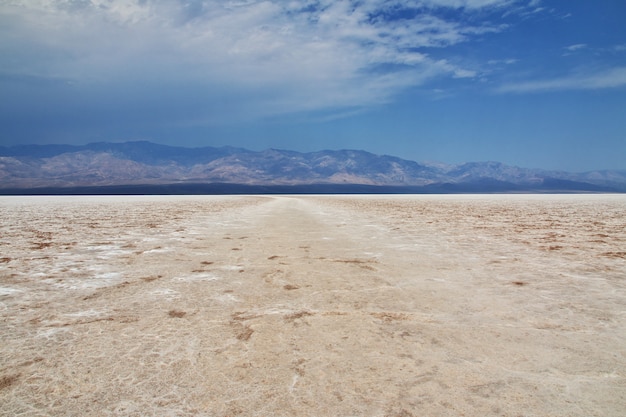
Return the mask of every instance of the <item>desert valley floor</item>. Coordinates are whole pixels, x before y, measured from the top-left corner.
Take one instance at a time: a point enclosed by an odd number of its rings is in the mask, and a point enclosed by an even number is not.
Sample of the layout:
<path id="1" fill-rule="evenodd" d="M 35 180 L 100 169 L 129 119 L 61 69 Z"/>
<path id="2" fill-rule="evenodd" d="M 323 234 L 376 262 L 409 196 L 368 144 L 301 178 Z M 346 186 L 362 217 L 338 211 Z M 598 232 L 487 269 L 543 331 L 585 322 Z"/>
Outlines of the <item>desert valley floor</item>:
<path id="1" fill-rule="evenodd" d="M 450 195 L 446 196 L 322 196 L 0 197 L 0 416 L 34 416 L 626 416 L 626 195 Z"/>

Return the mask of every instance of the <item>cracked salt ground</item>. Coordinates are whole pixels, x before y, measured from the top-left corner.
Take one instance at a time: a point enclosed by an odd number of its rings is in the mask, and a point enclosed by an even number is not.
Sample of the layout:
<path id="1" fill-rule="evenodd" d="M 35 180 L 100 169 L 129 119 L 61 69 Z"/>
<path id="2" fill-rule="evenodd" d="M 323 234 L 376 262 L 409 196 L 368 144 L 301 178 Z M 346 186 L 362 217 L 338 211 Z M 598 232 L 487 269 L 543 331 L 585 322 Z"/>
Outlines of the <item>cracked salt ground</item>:
<path id="1" fill-rule="evenodd" d="M 461 415 L 623 416 L 626 397 L 626 199 L 624 195 L 518 196 L 384 196 L 178 197 L 0 198 L 0 415 L 175 415 L 179 416 L 352 415 L 392 416 Z"/>

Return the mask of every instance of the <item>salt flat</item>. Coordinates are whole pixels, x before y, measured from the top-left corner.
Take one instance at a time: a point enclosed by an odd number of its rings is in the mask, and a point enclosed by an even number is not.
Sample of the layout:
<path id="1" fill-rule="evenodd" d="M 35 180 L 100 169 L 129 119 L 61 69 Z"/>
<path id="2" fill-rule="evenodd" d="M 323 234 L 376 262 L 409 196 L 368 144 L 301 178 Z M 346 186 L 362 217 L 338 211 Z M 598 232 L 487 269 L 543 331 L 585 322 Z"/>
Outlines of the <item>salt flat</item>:
<path id="1" fill-rule="evenodd" d="M 626 412 L 626 195 L 475 195 L 467 196 L 25 197 L 0 197 L 0 415 L 58 415 L 77 416 L 136 415 L 175 416 L 623 416 Z"/>

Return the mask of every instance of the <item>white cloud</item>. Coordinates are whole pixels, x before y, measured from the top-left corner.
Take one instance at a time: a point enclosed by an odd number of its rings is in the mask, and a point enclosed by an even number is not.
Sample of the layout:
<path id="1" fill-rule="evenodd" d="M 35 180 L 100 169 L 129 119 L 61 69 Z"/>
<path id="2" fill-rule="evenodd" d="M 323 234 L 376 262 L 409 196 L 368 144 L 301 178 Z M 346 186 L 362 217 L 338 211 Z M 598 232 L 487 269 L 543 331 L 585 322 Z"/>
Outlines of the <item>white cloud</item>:
<path id="1" fill-rule="evenodd" d="M 293 0 L 289 1 L 145 0 L 6 0 L 0 4 L 0 53 L 9 58 L 0 63 L 0 73 L 69 80 L 77 86 L 94 85 L 132 85 L 136 88 L 170 88 L 180 85 L 196 85 L 199 95 L 204 94 L 208 99 L 219 91 L 242 100 L 240 108 L 262 115 L 280 114 L 285 112 L 366 106 L 388 102 L 398 92 L 436 77 L 473 78 L 477 72 L 429 56 L 423 48 L 443 48 L 471 40 L 474 36 L 499 31 L 505 27 L 485 23 L 465 24 L 435 16 L 428 11 L 438 7 L 474 10 L 507 6 L 512 0 Z M 387 12 L 406 11 L 406 18 L 389 19 Z"/>
<path id="2" fill-rule="evenodd" d="M 587 48 L 587 44 L 574 44 L 563 48 L 565 49 L 571 52 L 572 52 Z"/>
<path id="3" fill-rule="evenodd" d="M 510 58 L 508 59 L 494 60 L 490 60 L 486 62 L 490 65 L 498 65 L 502 64 L 511 65 L 516 63 L 520 61 L 518 59 Z"/>
<path id="4" fill-rule="evenodd" d="M 497 92 L 504 93 L 530 93 L 556 91 L 571 90 L 593 90 L 626 87 L 626 67 L 617 67 L 593 73 L 581 74 L 576 74 L 554 79 L 529 81 L 517 83 L 506 84 L 497 89 Z"/>
<path id="5" fill-rule="evenodd" d="M 516 1 L 506 0 L 426 0 L 421 2 L 431 6 L 459 8 L 476 9 L 490 7 L 500 7 L 508 5 L 513 3 Z"/>
<path id="6" fill-rule="evenodd" d="M 477 72 L 475 71 L 468 70 L 462 69 L 456 69 L 454 72 L 454 78 L 473 78 L 477 76 Z"/>

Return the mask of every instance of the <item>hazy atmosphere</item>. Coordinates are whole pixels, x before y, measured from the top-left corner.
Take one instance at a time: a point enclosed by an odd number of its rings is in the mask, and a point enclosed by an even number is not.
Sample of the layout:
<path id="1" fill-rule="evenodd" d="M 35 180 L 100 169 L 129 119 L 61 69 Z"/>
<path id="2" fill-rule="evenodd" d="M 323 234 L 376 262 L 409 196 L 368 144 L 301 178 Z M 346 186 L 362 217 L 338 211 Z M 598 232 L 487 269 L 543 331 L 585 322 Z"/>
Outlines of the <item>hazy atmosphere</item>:
<path id="1" fill-rule="evenodd" d="M 352 148 L 414 160 L 435 160 L 449 163 L 492 160 L 518 166 L 577 171 L 626 168 L 626 25 L 626 3 L 621 0 L 608 1 L 491 0 L 233 1 L 188 0 L 0 0 L 0 145 L 142 140 L 186 146 L 237 146 L 257 150 L 277 148 L 305 151 Z"/>

